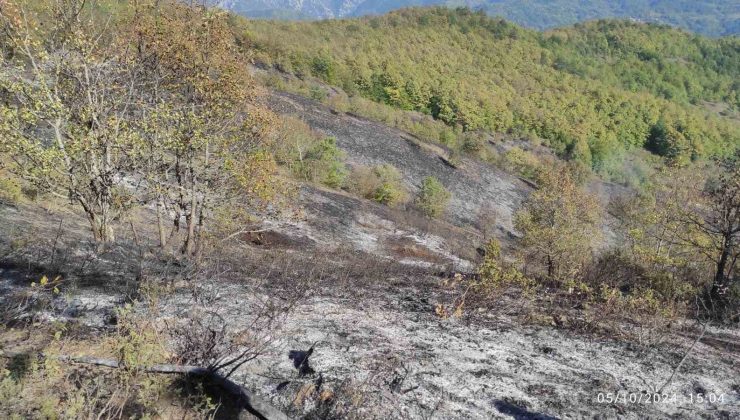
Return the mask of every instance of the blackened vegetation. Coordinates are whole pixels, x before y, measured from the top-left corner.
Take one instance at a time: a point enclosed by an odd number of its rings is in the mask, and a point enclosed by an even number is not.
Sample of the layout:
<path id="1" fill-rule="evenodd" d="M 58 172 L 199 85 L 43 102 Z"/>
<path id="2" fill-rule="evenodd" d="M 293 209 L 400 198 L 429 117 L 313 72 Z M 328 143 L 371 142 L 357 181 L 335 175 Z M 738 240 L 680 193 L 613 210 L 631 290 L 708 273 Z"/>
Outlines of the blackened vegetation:
<path id="1" fill-rule="evenodd" d="M 293 361 L 293 366 L 297 369 L 300 376 L 310 375 L 315 373 L 314 369 L 310 367 L 309 362 L 309 357 L 313 354 L 314 346 L 311 346 L 307 351 L 297 350 L 291 350 L 288 355 L 288 358 Z"/>

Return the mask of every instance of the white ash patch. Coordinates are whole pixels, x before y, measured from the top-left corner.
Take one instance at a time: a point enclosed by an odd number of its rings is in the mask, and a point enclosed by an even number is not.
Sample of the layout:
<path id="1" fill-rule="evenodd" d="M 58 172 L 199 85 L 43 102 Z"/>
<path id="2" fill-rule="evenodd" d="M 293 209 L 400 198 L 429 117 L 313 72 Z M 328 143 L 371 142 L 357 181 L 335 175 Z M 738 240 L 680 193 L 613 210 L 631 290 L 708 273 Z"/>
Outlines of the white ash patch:
<path id="1" fill-rule="evenodd" d="M 432 251 L 443 256 L 451 261 L 458 270 L 469 271 L 474 268 L 474 264 L 470 261 L 464 260 L 458 257 L 449 250 L 444 239 L 435 235 L 418 233 L 405 233 L 404 236 L 413 240 L 418 244 L 423 246 Z"/>
<path id="2" fill-rule="evenodd" d="M 283 337 L 269 353 L 240 372 L 238 378 L 277 404 L 290 405 L 300 384 L 311 383 L 321 373 L 326 387 L 331 389 L 349 377 L 358 383 L 373 383 L 369 391 L 376 404 L 369 409 L 375 418 L 423 418 L 433 413 L 435 418 L 455 419 L 524 418 L 581 418 L 599 415 L 632 419 L 680 416 L 734 417 L 740 414 L 740 364 L 727 359 L 707 345 L 699 344 L 665 392 L 678 394 L 677 401 L 658 404 L 609 404 L 597 402 L 598 393 L 640 393 L 663 384 L 690 343 L 686 342 L 644 353 L 623 343 L 579 336 L 549 327 L 514 326 L 504 318 L 485 327 L 456 320 L 443 320 L 433 315 L 433 302 L 422 303 L 413 310 L 401 304 L 403 299 L 419 300 L 410 290 L 388 290 L 387 295 L 364 298 L 362 302 L 332 297 L 316 297 L 304 302 L 288 317 L 281 333 Z M 250 288 L 231 284 L 223 290 L 217 306 L 237 324 L 247 305 Z M 289 350 L 306 350 L 315 343 L 315 350 L 309 361 L 318 374 L 300 378 L 287 356 Z M 698 389 L 725 395 L 724 402 L 686 405 L 687 398 Z M 286 380 L 292 384 L 278 392 L 277 387 Z M 394 380 L 402 382 L 394 389 L 392 385 Z M 740 333 L 733 331 L 735 339 Z"/>

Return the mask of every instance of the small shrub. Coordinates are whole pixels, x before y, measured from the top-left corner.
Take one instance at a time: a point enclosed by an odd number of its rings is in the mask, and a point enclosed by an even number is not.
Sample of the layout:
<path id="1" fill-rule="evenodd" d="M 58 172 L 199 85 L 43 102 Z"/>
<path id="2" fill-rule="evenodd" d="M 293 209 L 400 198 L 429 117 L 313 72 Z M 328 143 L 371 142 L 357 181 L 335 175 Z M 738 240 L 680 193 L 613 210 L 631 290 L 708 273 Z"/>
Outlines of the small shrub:
<path id="1" fill-rule="evenodd" d="M 385 164 L 374 167 L 373 171 L 380 181 L 380 186 L 376 190 L 374 194 L 374 200 L 382 204 L 389 205 L 394 205 L 406 200 L 407 195 L 402 184 L 401 175 L 397 168 L 389 164 Z"/>
<path id="2" fill-rule="evenodd" d="M 347 186 L 348 190 L 359 196 L 373 200 L 383 205 L 394 206 L 402 203 L 407 200 L 407 193 L 403 185 L 400 172 L 393 166 L 389 164 L 383 164 L 372 168 L 364 167 L 354 168 Z"/>
<path id="3" fill-rule="evenodd" d="M 501 256 L 501 247 L 499 242 L 495 239 L 489 241 L 486 246 L 484 259 L 478 268 L 478 273 L 479 279 L 475 287 L 478 293 L 487 296 L 503 288 L 512 286 L 519 287 L 526 293 L 530 293 L 535 290 L 535 285 L 534 281 L 528 278 L 514 266 L 506 263 Z"/>
<path id="4" fill-rule="evenodd" d="M 447 191 L 439 180 L 432 176 L 424 178 L 420 189 L 416 198 L 416 205 L 427 217 L 434 218 L 440 217 L 444 212 L 451 197 L 451 194 Z"/>
<path id="5" fill-rule="evenodd" d="M 485 256 L 477 271 L 475 276 L 467 278 L 458 273 L 452 278 L 444 281 L 444 286 L 454 288 L 459 292 L 449 304 L 440 303 L 434 306 L 435 314 L 444 320 L 451 317 L 462 318 L 465 307 L 480 308 L 492 308 L 501 302 L 500 298 L 506 290 L 512 288 L 517 289 L 521 293 L 522 301 L 532 299 L 536 291 L 537 285 L 534 280 L 527 277 L 512 263 L 508 263 L 503 259 L 499 242 L 491 239 L 485 247 Z"/>
<path id="6" fill-rule="evenodd" d="M 328 95 L 325 89 L 324 89 L 319 86 L 312 86 L 311 88 L 310 86 L 309 94 L 312 99 L 319 101 L 323 101 Z"/>
<path id="7" fill-rule="evenodd" d="M 537 178 L 541 168 L 541 164 L 538 158 L 533 154 L 518 147 L 513 147 L 504 154 L 504 167 L 508 170 L 525 178 L 533 180 Z"/>
<path id="8" fill-rule="evenodd" d="M 484 150 L 486 141 L 482 133 L 476 133 L 466 133 L 463 137 L 462 146 L 462 150 L 467 153 L 474 154 L 472 155 L 480 156 Z"/>
<path id="9" fill-rule="evenodd" d="M 165 361 L 167 355 L 157 334 L 148 319 L 135 315 L 129 306 L 119 312 L 119 324 L 111 334 L 94 338 L 80 338 L 77 333 L 67 334 L 70 325 L 62 323 L 52 325 L 40 323 L 28 328 L 28 340 L 22 348 L 29 348 L 29 352 L 16 360 L 0 359 L 0 418 L 65 418 L 162 418 L 164 409 L 179 405 L 189 413 L 193 410 L 173 398 L 171 390 L 172 376 L 151 374 L 143 371 L 143 367 Z M 114 369 L 64 362 L 56 357 L 62 354 L 77 353 L 86 349 L 92 351 L 94 356 L 113 359 L 123 364 L 124 368 Z M 4 341 L 18 333 L 0 327 L 0 336 Z M 42 280 L 35 288 L 39 290 L 53 283 Z"/>
<path id="10" fill-rule="evenodd" d="M 642 346 L 655 346 L 663 341 L 672 321 L 685 311 L 685 307 L 679 302 L 662 300 L 651 288 L 635 288 L 628 294 L 602 283 L 594 292 L 591 300 L 593 304 L 588 306 L 593 317 L 598 325 L 636 340 Z"/>
<path id="11" fill-rule="evenodd" d="M 446 160 L 446 163 L 454 168 L 460 168 L 462 164 L 462 158 L 460 150 L 452 149 L 449 153 L 445 160 Z"/>
<path id="12" fill-rule="evenodd" d="M 305 181 L 321 183 L 332 188 L 338 188 L 342 186 L 347 175 L 347 171 L 344 162 L 344 154 L 338 147 L 334 138 L 330 137 L 324 137 L 314 131 L 304 122 L 296 118 L 288 116 L 282 119 L 273 139 L 275 160 L 280 164 L 288 167 L 294 176 Z"/>
<path id="13" fill-rule="evenodd" d="M 13 179 L 5 176 L 8 175 L 4 172 L 0 172 L 0 176 L 3 176 L 0 179 L 0 202 L 6 202 L 4 203 L 14 204 L 18 202 L 21 198 L 23 194 L 22 188 L 19 182 Z"/>
<path id="14" fill-rule="evenodd" d="M 119 358 L 119 363 L 123 364 L 130 374 L 138 373 L 145 368 L 162 361 L 166 358 L 166 354 L 159 339 L 158 331 L 144 318 L 135 313 L 133 305 L 128 304 L 116 311 L 117 330 L 110 344 Z"/>
<path id="15" fill-rule="evenodd" d="M 348 191 L 358 196 L 369 199 L 373 197 L 375 190 L 379 187 L 380 183 L 378 179 L 373 172 L 373 168 L 366 166 L 358 166 L 352 168 L 345 187 Z"/>
<path id="16" fill-rule="evenodd" d="M 393 202 L 397 201 L 397 192 L 390 184 L 386 183 L 382 183 L 379 188 L 376 189 L 372 198 L 379 203 L 388 205 L 393 203 Z"/>
<path id="17" fill-rule="evenodd" d="M 304 174 L 306 179 L 312 181 L 317 181 L 332 188 L 337 188 L 341 187 L 347 174 L 346 168 L 343 162 L 344 153 L 336 146 L 336 140 L 332 137 L 327 137 L 311 147 L 307 152 L 304 159 L 298 166 L 300 171 Z"/>
<path id="18" fill-rule="evenodd" d="M 457 136 L 453 129 L 446 129 L 440 130 L 438 137 L 439 139 L 439 143 L 452 147 L 456 146 L 457 140 Z"/>

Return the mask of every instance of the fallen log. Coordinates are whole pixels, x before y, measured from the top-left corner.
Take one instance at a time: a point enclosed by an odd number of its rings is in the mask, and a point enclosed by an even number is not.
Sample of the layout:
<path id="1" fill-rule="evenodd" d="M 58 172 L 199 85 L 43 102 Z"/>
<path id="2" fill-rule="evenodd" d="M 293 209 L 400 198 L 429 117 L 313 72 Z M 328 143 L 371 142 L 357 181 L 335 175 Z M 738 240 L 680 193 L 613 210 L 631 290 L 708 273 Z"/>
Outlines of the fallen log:
<path id="1" fill-rule="evenodd" d="M 157 364 L 141 368 L 146 373 L 171 374 L 179 374 L 205 378 L 210 380 L 234 398 L 237 403 L 244 409 L 261 420 L 287 420 L 288 416 L 280 410 L 261 398 L 256 396 L 248 390 L 213 370 L 199 366 L 178 365 L 172 364 Z M 111 359 L 99 358 L 87 356 L 51 355 L 40 353 L 40 356 L 45 358 L 50 357 L 62 362 L 93 365 L 116 369 L 124 367 L 118 361 Z M 1 352 L 0 357 L 11 358 L 28 355 L 27 353 Z"/>

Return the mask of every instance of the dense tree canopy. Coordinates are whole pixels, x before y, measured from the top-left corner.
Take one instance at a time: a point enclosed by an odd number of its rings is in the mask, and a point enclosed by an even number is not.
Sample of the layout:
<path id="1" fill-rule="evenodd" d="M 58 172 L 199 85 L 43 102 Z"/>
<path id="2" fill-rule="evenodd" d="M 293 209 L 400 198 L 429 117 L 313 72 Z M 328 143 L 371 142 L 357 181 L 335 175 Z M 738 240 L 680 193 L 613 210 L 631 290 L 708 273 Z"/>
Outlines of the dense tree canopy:
<path id="1" fill-rule="evenodd" d="M 664 137 L 671 143 L 666 150 L 678 148 L 690 159 L 731 155 L 740 143 L 740 128 L 737 121 L 740 42 L 735 38 L 712 40 L 661 26 L 621 22 L 601 21 L 542 34 L 465 9 L 407 9 L 379 17 L 306 23 L 233 21 L 242 38 L 257 50 L 256 59 L 301 77 L 314 76 L 354 94 L 404 110 L 420 111 L 462 131 L 487 130 L 541 137 L 565 157 L 574 157 L 599 171 L 621 156 L 621 151 L 646 145 L 663 123 L 680 135 Z M 710 104 L 724 109 L 724 116 L 710 110 Z"/>

